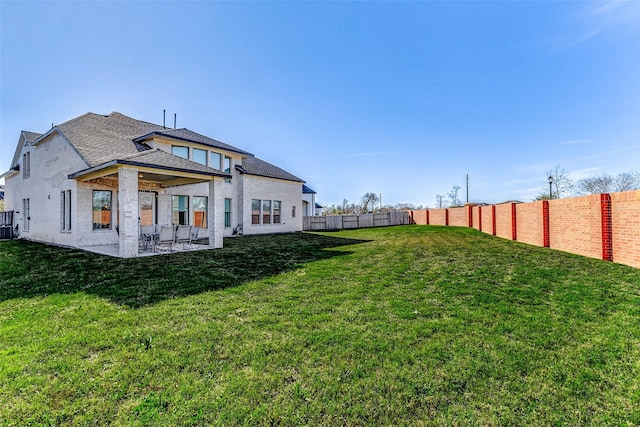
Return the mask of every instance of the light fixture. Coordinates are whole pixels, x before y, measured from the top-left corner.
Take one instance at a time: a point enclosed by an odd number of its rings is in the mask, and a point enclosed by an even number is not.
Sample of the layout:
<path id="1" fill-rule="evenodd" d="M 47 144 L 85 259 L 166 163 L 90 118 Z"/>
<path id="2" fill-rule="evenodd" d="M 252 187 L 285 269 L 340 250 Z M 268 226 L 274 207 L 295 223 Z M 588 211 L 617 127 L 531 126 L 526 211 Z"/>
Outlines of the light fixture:
<path id="1" fill-rule="evenodd" d="M 553 175 L 548 177 L 549 187 L 549 199 L 551 200 L 553 198 L 552 195 L 552 185 L 554 181 Z"/>

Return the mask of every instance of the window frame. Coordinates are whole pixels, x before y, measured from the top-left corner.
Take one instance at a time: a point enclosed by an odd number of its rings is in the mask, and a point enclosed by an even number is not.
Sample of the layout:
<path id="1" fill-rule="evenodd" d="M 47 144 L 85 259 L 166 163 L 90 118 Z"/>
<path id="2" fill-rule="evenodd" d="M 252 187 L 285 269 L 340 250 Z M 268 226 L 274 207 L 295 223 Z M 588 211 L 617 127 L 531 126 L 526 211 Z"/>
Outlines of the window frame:
<path id="1" fill-rule="evenodd" d="M 175 155 L 182 158 L 189 160 L 190 150 L 188 146 L 174 145 L 172 145 L 171 148 L 171 154 Z M 181 155 L 176 152 L 176 149 L 185 149 L 187 150 L 186 157 L 185 157 Z"/>
<path id="2" fill-rule="evenodd" d="M 191 203 L 193 214 L 192 212 L 193 218 L 193 225 L 207 230 L 208 210 L 208 196 L 193 196 Z M 204 208 L 204 213 L 199 226 L 196 217 L 196 212 L 203 212 L 200 210 L 196 210 L 196 202 L 200 199 L 205 199 L 203 204 Z M 198 203 L 198 207 L 202 206 L 202 204 Z"/>
<path id="3" fill-rule="evenodd" d="M 107 230 L 111 230 L 113 227 L 113 192 L 110 190 L 98 190 L 94 189 L 92 192 L 92 231 Z M 102 209 L 98 210 L 96 208 L 96 197 L 97 193 L 103 193 L 103 195 L 108 194 L 108 203 L 102 206 Z M 94 212 L 99 212 L 108 211 L 109 213 L 108 217 L 109 221 L 108 224 L 100 223 L 95 222 L 95 216 Z M 100 214 L 100 219 L 102 220 L 104 216 L 104 213 Z M 108 205 L 108 209 L 103 208 Z"/>
<path id="4" fill-rule="evenodd" d="M 279 200 L 273 200 L 272 203 L 272 224 L 281 224 L 281 208 L 282 202 Z"/>
<path id="5" fill-rule="evenodd" d="M 23 173 L 21 178 L 26 179 L 30 178 L 30 151 L 28 151 L 23 154 L 23 158 L 22 171 Z"/>
<path id="6" fill-rule="evenodd" d="M 254 225 L 259 225 L 261 224 L 260 219 L 261 221 L 261 203 L 262 203 L 261 199 L 252 199 L 251 204 L 252 202 L 251 209 L 251 224 Z M 255 213 L 256 211 L 255 206 L 257 201 L 257 214 Z"/>
<path id="7" fill-rule="evenodd" d="M 177 225 L 189 225 L 190 215 L 189 211 L 190 203 L 188 195 L 171 195 L 171 217 L 172 225 L 176 226 Z M 186 202 L 183 204 L 186 210 L 180 210 L 180 201 L 179 203 L 180 198 L 185 198 Z M 183 224 L 180 222 L 181 218 L 180 213 L 183 212 L 182 218 L 187 222 Z M 178 209 L 175 209 L 175 200 L 178 200 Z M 174 212 L 177 212 L 177 222 L 174 216 Z"/>
<path id="8" fill-rule="evenodd" d="M 63 190 L 60 194 L 61 198 L 60 199 L 60 231 L 66 232 L 70 232 L 72 223 L 71 218 L 71 190 Z"/>
<path id="9" fill-rule="evenodd" d="M 225 198 L 224 201 L 224 227 L 226 228 L 230 228 L 231 226 L 231 207 L 232 199 L 230 198 Z"/>
<path id="10" fill-rule="evenodd" d="M 208 151 L 204 149 L 197 148 L 193 147 L 195 148 L 192 148 L 192 160 L 196 163 L 201 164 L 205 166 L 208 166 Z M 204 157 L 204 163 L 200 161 L 196 160 L 196 153 L 202 153 Z"/>

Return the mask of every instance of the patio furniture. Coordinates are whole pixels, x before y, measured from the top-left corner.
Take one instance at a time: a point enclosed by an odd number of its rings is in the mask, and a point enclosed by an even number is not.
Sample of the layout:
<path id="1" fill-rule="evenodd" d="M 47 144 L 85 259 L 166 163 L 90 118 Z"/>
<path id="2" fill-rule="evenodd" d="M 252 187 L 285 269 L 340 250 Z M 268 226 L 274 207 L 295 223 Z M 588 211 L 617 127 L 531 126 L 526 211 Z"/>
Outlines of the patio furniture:
<path id="1" fill-rule="evenodd" d="M 182 244 L 183 249 L 192 249 L 192 243 L 191 226 L 185 225 L 180 225 L 177 230 L 176 237 L 176 244 Z"/>
<path id="2" fill-rule="evenodd" d="M 192 226 L 191 231 L 191 242 L 197 241 L 199 237 L 198 236 L 200 228 L 201 227 L 196 226 Z"/>
<path id="3" fill-rule="evenodd" d="M 167 247 L 169 252 L 172 250 L 176 235 L 175 234 L 175 227 L 168 227 L 162 226 L 159 233 L 158 240 L 154 245 L 154 249 L 156 252 L 164 248 L 165 251 Z"/>
<path id="4" fill-rule="evenodd" d="M 149 248 L 154 252 L 154 247 L 159 237 L 159 233 L 155 231 L 157 230 L 154 224 L 149 226 L 140 226 L 139 245 L 139 249 L 149 250 Z"/>

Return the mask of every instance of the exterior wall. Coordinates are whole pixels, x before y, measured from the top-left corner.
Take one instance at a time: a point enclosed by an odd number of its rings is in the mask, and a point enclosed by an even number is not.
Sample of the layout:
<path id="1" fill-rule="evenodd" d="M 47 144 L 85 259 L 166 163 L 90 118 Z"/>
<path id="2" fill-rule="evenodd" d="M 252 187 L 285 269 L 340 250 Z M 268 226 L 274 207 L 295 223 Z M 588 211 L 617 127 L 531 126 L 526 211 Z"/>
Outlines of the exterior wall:
<path id="1" fill-rule="evenodd" d="M 447 225 L 446 219 L 447 215 L 447 209 L 435 209 L 431 210 L 430 208 L 429 213 L 429 224 L 436 225 Z"/>
<path id="2" fill-rule="evenodd" d="M 454 226 L 469 226 L 468 216 L 468 212 L 466 207 L 457 207 L 448 209 L 449 213 L 449 225 Z"/>
<path id="3" fill-rule="evenodd" d="M 613 259 L 614 261 L 640 268 L 640 190 L 620 193 L 611 193 L 611 213 L 613 250 Z"/>
<path id="4" fill-rule="evenodd" d="M 496 217 L 496 236 L 511 240 L 513 239 L 513 232 L 512 209 L 512 203 L 502 203 L 504 204 L 495 205 L 496 209 L 495 215 Z"/>
<path id="5" fill-rule="evenodd" d="M 492 234 L 495 223 L 496 236 L 533 245 L 547 247 L 584 256 L 625 264 L 640 269 L 640 190 L 617 193 L 592 195 L 555 200 L 526 203 L 507 203 L 482 207 L 481 221 L 478 206 L 462 208 L 415 210 L 410 212 L 414 224 L 446 225 L 445 218 L 448 211 L 449 225 L 479 228 L 481 222 L 483 233 Z M 469 211 L 472 216 L 469 224 Z"/>
<path id="6" fill-rule="evenodd" d="M 85 163 L 67 141 L 56 133 L 36 147 L 28 145 L 22 148 L 19 157 L 21 171 L 5 178 L 6 201 L 5 210 L 14 210 L 21 238 L 70 246 L 75 246 L 78 236 L 77 208 L 78 200 L 76 181 L 66 178 L 71 173 L 87 167 Z M 71 231 L 61 231 L 60 219 L 60 193 L 67 190 L 71 190 Z M 30 201 L 30 226 L 28 231 L 24 229 L 24 216 L 22 200 L 28 198 Z M 30 177 L 23 180 L 23 173 L 22 156 L 26 151 L 30 151 Z"/>
<path id="7" fill-rule="evenodd" d="M 537 202 L 517 204 L 516 207 L 516 227 L 517 239 L 518 241 L 538 246 L 544 246 L 543 211 L 543 205 L 541 201 Z"/>
<path id="8" fill-rule="evenodd" d="M 314 216 L 316 215 L 315 202 L 315 194 L 311 193 L 304 193 L 303 192 L 302 197 L 303 202 L 307 202 L 308 203 L 303 203 L 303 216 Z"/>
<path id="9" fill-rule="evenodd" d="M 242 178 L 243 208 L 242 206 L 243 216 L 242 220 L 244 234 L 259 234 L 302 231 L 302 201 L 301 194 L 302 184 L 297 182 L 287 181 L 248 175 L 244 174 Z M 251 224 L 251 213 L 252 209 L 251 204 L 253 199 L 268 200 L 277 200 L 281 201 L 281 224 L 257 225 Z M 293 215 L 293 210 L 295 206 L 295 218 Z"/>
<path id="10" fill-rule="evenodd" d="M 551 248 L 590 257 L 598 258 L 602 257 L 602 223 L 600 203 L 601 195 L 599 194 L 589 196 L 554 200 L 549 201 L 549 224 L 550 244 Z"/>
<path id="11" fill-rule="evenodd" d="M 493 233 L 493 206 L 483 206 L 482 209 L 481 228 L 484 233 L 491 234 Z"/>
<path id="12" fill-rule="evenodd" d="M 481 216 L 484 216 L 486 209 L 483 212 L 481 206 L 469 206 L 469 209 L 471 209 L 472 217 L 472 227 L 477 230 L 482 230 L 483 228 L 481 222 Z"/>
<path id="13" fill-rule="evenodd" d="M 427 225 L 427 210 L 412 210 L 409 216 L 413 219 L 413 223 L 416 224 L 423 225 Z M 429 212 L 432 213 L 431 209 Z"/>

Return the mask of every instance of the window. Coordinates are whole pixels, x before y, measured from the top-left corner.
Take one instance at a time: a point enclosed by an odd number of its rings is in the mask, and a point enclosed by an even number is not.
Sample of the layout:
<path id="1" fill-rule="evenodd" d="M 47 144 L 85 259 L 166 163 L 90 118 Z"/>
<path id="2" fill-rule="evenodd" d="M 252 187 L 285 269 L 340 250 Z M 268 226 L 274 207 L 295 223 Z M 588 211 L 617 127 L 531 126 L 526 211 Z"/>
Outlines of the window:
<path id="1" fill-rule="evenodd" d="M 23 179 L 26 179 L 30 177 L 30 152 L 27 152 L 23 154 L 23 166 L 22 164 L 23 172 Z"/>
<path id="2" fill-rule="evenodd" d="M 30 225 L 30 200 L 28 197 L 27 199 L 23 199 L 23 231 L 29 231 Z"/>
<path id="3" fill-rule="evenodd" d="M 252 203 L 252 224 L 260 224 L 260 202 L 262 201 L 253 198 Z"/>
<path id="4" fill-rule="evenodd" d="M 193 196 L 192 206 L 194 218 L 193 225 L 197 227 L 203 228 L 207 228 L 207 212 L 208 198 L 203 196 Z"/>
<path id="5" fill-rule="evenodd" d="M 224 172 L 230 174 L 231 174 L 231 157 L 227 156 L 224 156 Z M 225 182 L 229 183 L 232 181 L 229 179 L 225 179 Z"/>
<path id="6" fill-rule="evenodd" d="M 281 222 L 281 201 L 275 201 L 274 199 L 273 204 L 273 223 L 276 224 L 280 224 Z"/>
<path id="7" fill-rule="evenodd" d="M 172 146 L 172 154 L 187 159 L 189 158 L 189 148 L 184 146 Z"/>
<path id="8" fill-rule="evenodd" d="M 112 216 L 111 212 L 112 206 L 112 191 L 97 190 L 93 190 L 93 230 L 106 229 L 111 229 Z"/>
<path id="9" fill-rule="evenodd" d="M 224 227 L 229 228 L 227 227 L 231 227 L 231 199 L 225 198 L 224 211 Z"/>
<path id="10" fill-rule="evenodd" d="M 188 196 L 172 196 L 172 223 L 175 225 L 188 225 L 189 223 L 188 206 L 189 200 Z"/>
<path id="11" fill-rule="evenodd" d="M 71 190 L 67 190 L 65 191 L 61 191 L 60 196 L 60 231 L 71 231 Z"/>
<path id="12" fill-rule="evenodd" d="M 221 165 L 222 157 L 220 153 L 215 152 L 211 152 L 211 167 L 218 170 L 221 170 Z"/>
<path id="13" fill-rule="evenodd" d="M 262 224 L 270 224 L 271 222 L 271 201 L 269 200 L 263 200 L 262 205 Z"/>
<path id="14" fill-rule="evenodd" d="M 193 161 L 197 163 L 199 163 L 206 166 L 207 164 L 207 151 L 205 150 L 194 148 L 193 151 Z"/>
<path id="15" fill-rule="evenodd" d="M 296 206 L 292 206 L 292 218 L 295 218 L 296 216 Z"/>

